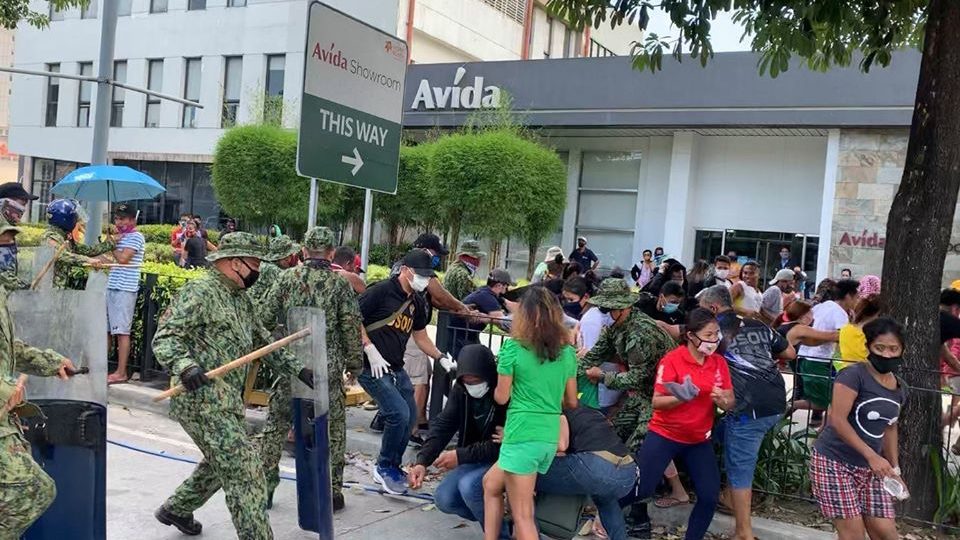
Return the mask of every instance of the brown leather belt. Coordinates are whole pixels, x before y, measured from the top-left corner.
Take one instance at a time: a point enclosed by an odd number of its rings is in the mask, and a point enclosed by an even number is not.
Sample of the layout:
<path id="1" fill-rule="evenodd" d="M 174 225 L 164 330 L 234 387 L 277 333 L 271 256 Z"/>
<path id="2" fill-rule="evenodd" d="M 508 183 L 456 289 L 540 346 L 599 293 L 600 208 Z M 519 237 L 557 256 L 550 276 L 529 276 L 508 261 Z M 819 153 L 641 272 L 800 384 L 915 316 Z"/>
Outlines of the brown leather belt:
<path id="1" fill-rule="evenodd" d="M 626 465 L 634 463 L 633 455 L 618 456 L 608 451 L 593 451 L 592 454 L 595 455 L 616 466 Z"/>

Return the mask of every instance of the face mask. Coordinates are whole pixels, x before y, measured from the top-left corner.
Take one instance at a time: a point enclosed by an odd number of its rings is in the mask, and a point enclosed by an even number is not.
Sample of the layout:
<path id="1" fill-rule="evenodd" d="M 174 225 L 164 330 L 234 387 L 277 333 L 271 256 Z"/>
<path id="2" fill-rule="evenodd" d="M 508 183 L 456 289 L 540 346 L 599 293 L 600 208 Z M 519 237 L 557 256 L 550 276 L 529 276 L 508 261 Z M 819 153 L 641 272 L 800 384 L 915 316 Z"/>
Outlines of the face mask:
<path id="1" fill-rule="evenodd" d="M 584 243 L 578 243 L 578 247 L 581 248 L 583 248 L 587 245 Z"/>
<path id="2" fill-rule="evenodd" d="M 788 253 L 781 253 L 780 256 L 782 260 L 788 260 L 790 256 L 790 254 Z"/>
<path id="3" fill-rule="evenodd" d="M 411 287 L 417 292 L 425 291 L 431 278 L 414 274 L 413 278 L 410 283 Z"/>
<path id="4" fill-rule="evenodd" d="M 721 270 L 716 270 L 715 274 L 718 279 L 724 280 L 728 278 L 729 274 L 729 270 L 727 269 L 719 269 Z"/>
<path id="5" fill-rule="evenodd" d="M 874 353 L 870 352 L 868 356 L 869 361 L 876 371 L 882 374 L 886 374 L 898 370 L 902 359 L 901 357 L 895 357 L 889 358 L 878 355 Z"/>
<path id="6" fill-rule="evenodd" d="M 662 309 L 663 313 L 668 314 L 672 314 L 676 312 L 679 308 L 679 304 L 675 303 L 665 303 Z"/>
<path id="7" fill-rule="evenodd" d="M 185 234 L 186 234 L 187 237 L 191 237 L 191 238 L 196 236 L 196 231 L 187 230 Z"/>
<path id="8" fill-rule="evenodd" d="M 135 231 L 135 225 L 124 225 L 122 226 L 117 226 L 117 229 L 120 234 L 127 234 Z"/>
<path id="9" fill-rule="evenodd" d="M 470 385 L 466 384 L 464 385 L 467 392 L 471 397 L 475 399 L 479 399 L 483 397 L 488 392 L 489 386 L 487 382 L 482 383 Z"/>
<path id="10" fill-rule="evenodd" d="M 241 277 L 245 290 L 251 288 L 257 281 L 259 279 L 260 273 L 259 271 L 254 269 L 245 261 L 241 259 L 242 264 L 248 268 L 249 272 L 246 276 Z"/>
<path id="11" fill-rule="evenodd" d="M 2 216 L 9 224 L 15 226 L 19 224 L 26 207 L 13 199 L 0 199 L 0 208 L 2 208 Z"/>
<path id="12" fill-rule="evenodd" d="M 563 304 L 563 311 L 570 316 L 575 318 L 579 318 L 582 313 L 582 305 L 578 302 L 567 302 Z"/>
<path id="13" fill-rule="evenodd" d="M 718 348 L 719 344 L 722 339 L 722 334 L 718 333 L 717 340 L 712 342 L 704 340 L 700 338 L 694 334 L 694 335 L 700 342 L 698 347 L 698 351 L 705 355 L 709 355 L 714 353 Z"/>
<path id="14" fill-rule="evenodd" d="M 440 265 L 441 257 L 438 255 L 433 255 L 431 259 L 431 266 L 432 268 L 436 268 Z"/>

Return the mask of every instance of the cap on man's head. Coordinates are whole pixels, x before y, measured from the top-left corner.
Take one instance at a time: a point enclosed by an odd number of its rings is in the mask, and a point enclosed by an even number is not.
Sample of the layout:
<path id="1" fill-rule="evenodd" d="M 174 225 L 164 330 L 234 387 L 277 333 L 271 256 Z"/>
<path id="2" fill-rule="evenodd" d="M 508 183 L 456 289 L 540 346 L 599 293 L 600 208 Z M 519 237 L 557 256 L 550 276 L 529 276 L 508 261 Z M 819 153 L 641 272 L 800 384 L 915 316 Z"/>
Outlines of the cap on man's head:
<path id="1" fill-rule="evenodd" d="M 335 236 L 333 232 L 330 228 L 321 226 L 322 227 L 314 227 L 308 230 L 304 237 L 303 246 L 310 251 L 323 251 L 331 249 L 335 247 Z"/>
<path id="2" fill-rule="evenodd" d="M 435 252 L 439 255 L 448 255 L 448 250 L 441 242 L 437 235 L 429 233 L 423 233 L 413 243 L 413 248 L 428 249 Z"/>
<path id="3" fill-rule="evenodd" d="M 120 203 L 114 207 L 114 217 L 124 217 L 135 218 L 137 215 L 137 210 L 132 205 L 125 203 Z"/>
<path id="4" fill-rule="evenodd" d="M 486 257 L 486 253 L 480 250 L 480 243 L 476 240 L 467 240 L 462 242 L 460 247 L 459 254 L 462 254 L 477 258 L 482 258 Z"/>
<path id="5" fill-rule="evenodd" d="M 512 280 L 511 276 L 506 270 L 502 269 L 494 269 L 489 273 L 488 281 L 512 286 L 516 286 L 516 282 Z"/>
<path id="6" fill-rule="evenodd" d="M 24 189 L 20 183 L 16 182 L 7 182 L 9 183 L 0 184 L 0 199 L 6 198 L 9 199 L 15 199 L 36 200 L 40 197 L 32 195 Z"/>
<path id="7" fill-rule="evenodd" d="M 259 241 L 255 235 L 245 232 L 234 232 L 223 235 L 220 239 L 218 250 L 210 254 L 206 258 L 207 261 L 212 262 L 226 258 L 254 258 L 264 260 L 268 260 L 270 256 L 263 242 Z"/>
<path id="8" fill-rule="evenodd" d="M 577 239 L 578 244 L 580 242 L 586 243 L 587 241 L 586 237 L 584 236 L 578 236 Z"/>
<path id="9" fill-rule="evenodd" d="M 406 254 L 401 261 L 402 266 L 410 268 L 418 275 L 426 277 L 435 277 L 436 274 L 432 267 L 432 257 L 421 249 L 413 249 Z"/>
<path id="10" fill-rule="evenodd" d="M 781 281 L 791 281 L 791 282 L 796 280 L 796 275 L 793 270 L 785 269 L 780 269 L 770 283 L 772 285 L 774 285 Z"/>
<path id="11" fill-rule="evenodd" d="M 286 235 L 270 238 L 268 248 L 269 254 L 266 260 L 273 261 L 281 261 L 299 252 L 301 247 Z"/>

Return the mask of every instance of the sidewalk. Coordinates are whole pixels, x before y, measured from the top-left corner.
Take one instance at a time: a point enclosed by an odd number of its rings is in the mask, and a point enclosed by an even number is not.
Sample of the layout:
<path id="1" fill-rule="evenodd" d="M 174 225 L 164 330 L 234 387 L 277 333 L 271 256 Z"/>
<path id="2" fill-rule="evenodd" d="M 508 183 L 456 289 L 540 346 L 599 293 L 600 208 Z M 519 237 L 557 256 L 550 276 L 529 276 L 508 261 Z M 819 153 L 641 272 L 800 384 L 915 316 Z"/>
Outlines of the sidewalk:
<path id="1" fill-rule="evenodd" d="M 139 410 L 143 410 L 165 416 L 169 413 L 169 400 L 158 403 L 151 401 L 161 391 L 138 383 L 130 383 L 109 386 L 108 399 L 111 404 Z M 370 431 L 368 427 L 375 413 L 358 407 L 348 407 L 347 412 L 347 451 L 373 456 L 379 452 L 380 444 L 380 435 Z M 762 518 L 754 517 L 753 522 L 755 536 L 767 540 L 826 540 L 834 538 L 834 534 L 823 531 Z M 650 515 L 655 526 L 673 527 L 685 525 L 692 506 L 688 505 L 666 509 L 659 509 L 650 504 Z M 723 534 L 731 532 L 734 524 L 732 517 L 716 513 L 709 531 L 715 534 Z M 246 418 L 250 429 L 254 431 L 262 429 L 266 416 L 266 409 L 246 409 Z M 403 461 L 412 462 L 415 458 L 415 450 L 408 447 Z"/>

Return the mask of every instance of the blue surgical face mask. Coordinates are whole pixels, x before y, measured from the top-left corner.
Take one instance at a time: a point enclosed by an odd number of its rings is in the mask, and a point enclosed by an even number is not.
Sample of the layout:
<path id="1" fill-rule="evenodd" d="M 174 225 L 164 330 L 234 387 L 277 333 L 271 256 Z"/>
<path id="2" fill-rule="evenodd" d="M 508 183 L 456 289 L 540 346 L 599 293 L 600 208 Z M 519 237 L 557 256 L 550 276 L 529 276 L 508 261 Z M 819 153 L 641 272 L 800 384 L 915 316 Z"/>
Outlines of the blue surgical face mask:
<path id="1" fill-rule="evenodd" d="M 433 255 L 431 261 L 432 268 L 436 268 L 439 267 L 441 261 L 441 257 L 438 255 Z"/>
<path id="2" fill-rule="evenodd" d="M 679 308 L 679 304 L 675 303 L 667 303 L 663 305 L 662 311 L 666 314 L 671 314 L 676 312 Z"/>

